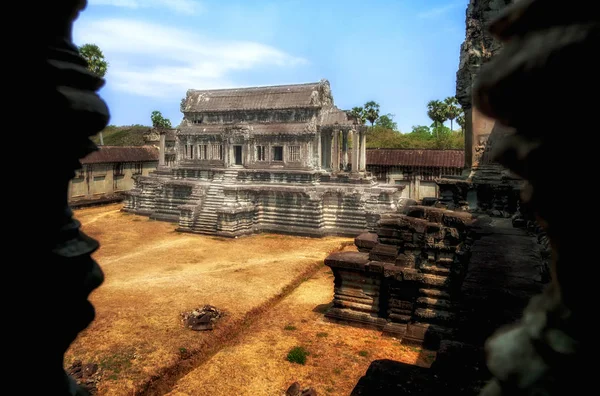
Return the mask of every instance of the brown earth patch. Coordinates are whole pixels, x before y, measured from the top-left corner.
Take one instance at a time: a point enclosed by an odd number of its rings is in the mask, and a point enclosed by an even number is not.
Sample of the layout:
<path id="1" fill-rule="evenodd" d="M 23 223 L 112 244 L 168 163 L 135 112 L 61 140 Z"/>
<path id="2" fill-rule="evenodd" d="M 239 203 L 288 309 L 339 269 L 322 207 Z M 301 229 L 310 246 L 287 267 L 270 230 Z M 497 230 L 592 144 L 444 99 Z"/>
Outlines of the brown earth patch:
<path id="1" fill-rule="evenodd" d="M 206 360 L 263 316 L 262 312 L 277 302 L 320 267 L 327 254 L 352 241 L 347 238 L 331 237 L 318 239 L 265 234 L 236 239 L 226 239 L 174 232 L 176 225 L 120 212 L 121 204 L 75 210 L 75 216 L 81 223 L 84 231 L 101 242 L 101 248 L 94 255 L 105 273 L 106 281 L 90 298 L 96 308 L 96 319 L 75 341 L 66 355 L 65 367 L 79 359 L 85 364 L 98 364 L 100 373 L 99 394 L 127 395 L 159 391 L 161 382 L 167 385 Z M 179 313 L 206 304 L 213 305 L 229 314 L 217 323 L 214 330 L 200 333 L 184 328 L 179 321 Z"/>

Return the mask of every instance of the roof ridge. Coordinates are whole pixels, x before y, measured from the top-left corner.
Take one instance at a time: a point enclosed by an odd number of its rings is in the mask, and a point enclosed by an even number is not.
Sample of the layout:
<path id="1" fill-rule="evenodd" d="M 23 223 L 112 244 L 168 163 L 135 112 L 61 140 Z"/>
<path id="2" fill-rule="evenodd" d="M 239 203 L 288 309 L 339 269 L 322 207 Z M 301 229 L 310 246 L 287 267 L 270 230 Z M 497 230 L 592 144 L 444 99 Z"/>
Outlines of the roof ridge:
<path id="1" fill-rule="evenodd" d="M 196 92 L 215 92 L 219 91 L 244 90 L 255 90 L 269 88 L 293 87 L 307 86 L 314 85 L 318 85 L 323 82 L 319 81 L 317 82 L 300 83 L 288 84 L 270 85 L 258 86 L 233 87 L 229 88 L 209 89 L 190 89 L 187 91 Z"/>

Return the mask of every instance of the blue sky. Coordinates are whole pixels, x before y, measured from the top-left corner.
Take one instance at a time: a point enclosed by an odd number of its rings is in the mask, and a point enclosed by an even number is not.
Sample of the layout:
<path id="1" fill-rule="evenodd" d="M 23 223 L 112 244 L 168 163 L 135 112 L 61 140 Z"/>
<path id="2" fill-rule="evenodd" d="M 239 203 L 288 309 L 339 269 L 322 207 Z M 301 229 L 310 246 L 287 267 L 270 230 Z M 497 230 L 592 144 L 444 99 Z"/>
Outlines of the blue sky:
<path id="1" fill-rule="evenodd" d="M 382 113 L 393 113 L 402 132 L 410 132 L 411 126 L 431 123 L 426 114 L 426 102 L 454 95 L 460 47 L 465 35 L 465 11 L 469 0 L 244 0 L 88 0 L 88 5 L 75 23 L 73 38 L 76 44 L 94 43 L 100 46 L 110 64 L 102 94 L 111 109 L 111 125 L 150 124 L 150 112 L 159 110 L 176 125 L 182 120 L 178 105 L 188 89 L 206 89 L 311 82 L 325 78 L 330 81 L 335 103 L 341 109 L 350 109 L 372 99 L 380 103 Z"/>

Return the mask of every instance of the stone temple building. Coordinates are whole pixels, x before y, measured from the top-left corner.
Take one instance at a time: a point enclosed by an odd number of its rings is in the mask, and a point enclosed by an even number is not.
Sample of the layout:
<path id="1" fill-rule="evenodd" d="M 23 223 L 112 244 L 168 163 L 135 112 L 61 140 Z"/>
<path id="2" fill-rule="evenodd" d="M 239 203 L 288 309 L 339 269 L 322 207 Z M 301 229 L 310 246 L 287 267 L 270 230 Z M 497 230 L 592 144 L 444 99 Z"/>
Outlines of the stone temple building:
<path id="1" fill-rule="evenodd" d="M 159 167 L 155 173 L 137 178 L 135 188 L 130 191 L 124 210 L 160 220 L 178 222 L 180 231 L 221 235 L 231 237 L 263 231 L 315 236 L 330 235 L 356 235 L 366 230 L 373 230 L 381 213 L 398 210 L 402 187 L 380 183 L 366 172 L 366 129 L 334 105 L 329 81 L 323 80 L 314 83 L 276 86 L 213 90 L 188 90 L 183 108 L 184 118 L 176 133 L 174 164 L 167 166 L 165 159 L 166 133 L 160 134 Z"/>

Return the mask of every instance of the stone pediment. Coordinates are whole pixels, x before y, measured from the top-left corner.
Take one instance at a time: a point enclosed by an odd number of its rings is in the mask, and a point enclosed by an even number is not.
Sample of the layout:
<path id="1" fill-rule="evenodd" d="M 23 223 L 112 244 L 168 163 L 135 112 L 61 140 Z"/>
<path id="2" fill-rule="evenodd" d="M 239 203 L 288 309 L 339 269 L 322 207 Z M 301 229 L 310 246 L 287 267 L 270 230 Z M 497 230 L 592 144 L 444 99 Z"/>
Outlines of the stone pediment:
<path id="1" fill-rule="evenodd" d="M 156 142 L 160 141 L 160 135 L 155 129 L 148 131 L 147 133 L 143 135 L 144 140 L 146 143 L 151 142 Z"/>

